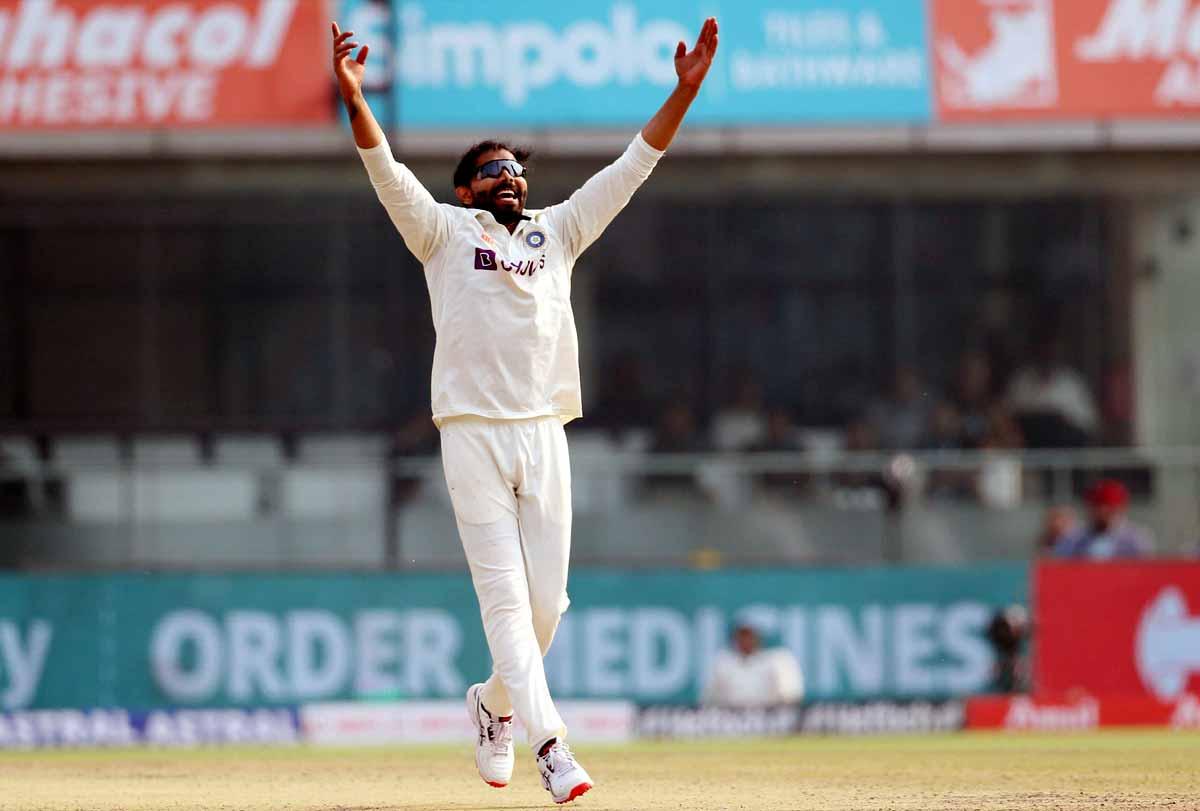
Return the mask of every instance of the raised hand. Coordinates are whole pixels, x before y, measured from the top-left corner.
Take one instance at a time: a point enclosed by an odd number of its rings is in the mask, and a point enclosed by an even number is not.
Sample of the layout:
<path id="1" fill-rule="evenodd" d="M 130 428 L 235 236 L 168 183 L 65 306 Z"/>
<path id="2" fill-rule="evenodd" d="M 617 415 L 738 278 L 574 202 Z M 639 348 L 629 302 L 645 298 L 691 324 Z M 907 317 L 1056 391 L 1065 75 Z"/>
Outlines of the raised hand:
<path id="1" fill-rule="evenodd" d="M 718 45 L 718 26 L 715 18 L 709 17 L 704 23 L 693 50 L 688 53 L 684 42 L 678 42 L 674 59 L 675 67 L 680 84 L 697 89 L 701 85 L 710 67 Z"/>
<path id="2" fill-rule="evenodd" d="M 332 22 L 333 46 L 333 68 L 343 98 L 348 101 L 356 96 L 361 89 L 369 47 L 363 45 L 356 59 L 350 57 L 351 53 L 360 45 L 350 39 L 353 35 L 353 31 L 341 32 L 337 22 Z"/>

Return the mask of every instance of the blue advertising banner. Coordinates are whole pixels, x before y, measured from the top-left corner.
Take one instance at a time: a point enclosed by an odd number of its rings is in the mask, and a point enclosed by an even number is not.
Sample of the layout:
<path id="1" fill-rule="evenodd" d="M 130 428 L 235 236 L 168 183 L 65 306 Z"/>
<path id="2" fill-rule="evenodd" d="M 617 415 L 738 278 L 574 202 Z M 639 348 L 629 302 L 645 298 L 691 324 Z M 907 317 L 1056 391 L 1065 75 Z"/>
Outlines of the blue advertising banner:
<path id="1" fill-rule="evenodd" d="M 641 124 L 658 109 L 675 82 L 673 50 L 680 39 L 692 46 L 705 16 L 717 16 L 721 27 L 719 55 L 688 118 L 693 123 L 742 126 L 808 123 L 925 122 L 932 116 L 925 3 L 920 0 L 659 0 L 564 3 L 545 0 L 501 7 L 478 0 L 397 1 L 395 16 L 387 4 L 368 0 L 341 0 L 342 28 L 356 31 L 356 39 L 371 46 L 367 80 L 373 91 L 368 97 L 380 120 L 391 126 L 427 128 L 623 126 Z"/>
<path id="2" fill-rule="evenodd" d="M 358 699 L 460 698 L 467 686 L 488 676 L 490 661 L 470 580 L 466 574 L 381 574 L 0 576 L 0 710 L 58 709 L 284 707 L 314 701 Z M 910 567 L 868 569 L 623 572 L 579 571 L 571 576 L 571 604 L 545 663 L 557 698 L 627 699 L 646 704 L 695 702 L 715 657 L 737 622 L 749 621 L 761 629 L 766 644 L 790 649 L 804 672 L 808 700 L 929 699 L 966 695 L 989 689 L 994 657 L 983 633 L 994 611 L 1005 605 L 1026 602 L 1026 566 L 1015 564 L 950 568 Z M 6 728 L 0 715 L 0 738 L 22 735 Z"/>

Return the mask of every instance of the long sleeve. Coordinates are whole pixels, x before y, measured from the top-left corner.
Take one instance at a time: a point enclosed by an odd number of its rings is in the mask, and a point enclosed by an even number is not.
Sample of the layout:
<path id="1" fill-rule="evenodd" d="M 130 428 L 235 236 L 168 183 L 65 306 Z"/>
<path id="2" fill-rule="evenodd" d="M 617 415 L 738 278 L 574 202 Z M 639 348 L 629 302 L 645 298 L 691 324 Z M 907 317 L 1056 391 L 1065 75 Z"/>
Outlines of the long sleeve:
<path id="1" fill-rule="evenodd" d="M 650 147 L 639 132 L 624 153 L 615 161 L 593 176 L 567 200 L 548 209 L 546 213 L 555 228 L 565 239 L 572 258 L 578 257 L 604 230 L 629 201 L 634 193 L 649 176 L 664 152 Z"/>
<path id="2" fill-rule="evenodd" d="M 448 238 L 451 228 L 450 219 L 443 206 L 439 205 L 408 168 L 394 159 L 387 141 L 369 149 L 357 148 L 377 195 L 410 251 L 424 264 Z"/>

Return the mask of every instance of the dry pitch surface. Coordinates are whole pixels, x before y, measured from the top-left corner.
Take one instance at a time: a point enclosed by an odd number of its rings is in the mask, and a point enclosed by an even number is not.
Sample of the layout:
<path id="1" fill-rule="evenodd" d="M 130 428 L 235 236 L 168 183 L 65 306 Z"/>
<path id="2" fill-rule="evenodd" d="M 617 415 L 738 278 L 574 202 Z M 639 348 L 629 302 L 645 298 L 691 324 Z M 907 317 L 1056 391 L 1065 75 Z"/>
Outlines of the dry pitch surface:
<path id="1" fill-rule="evenodd" d="M 750 742 L 650 743 L 618 748 L 582 747 L 581 757 L 598 783 L 595 789 L 568 808 L 578 811 L 609 809 L 1005 809 L 1073 809 L 1200 809 L 1200 733 L 1107 732 L 1084 735 L 964 735 L 916 737 L 800 739 Z M 0 753 L 0 809 L 93 811 L 157 809 L 287 809 L 365 811 L 436 809 L 469 810 L 554 807 L 541 788 L 529 753 L 520 748 L 514 782 L 503 791 L 487 787 L 475 776 L 470 748 L 462 747 L 331 750 L 322 749 Z"/>

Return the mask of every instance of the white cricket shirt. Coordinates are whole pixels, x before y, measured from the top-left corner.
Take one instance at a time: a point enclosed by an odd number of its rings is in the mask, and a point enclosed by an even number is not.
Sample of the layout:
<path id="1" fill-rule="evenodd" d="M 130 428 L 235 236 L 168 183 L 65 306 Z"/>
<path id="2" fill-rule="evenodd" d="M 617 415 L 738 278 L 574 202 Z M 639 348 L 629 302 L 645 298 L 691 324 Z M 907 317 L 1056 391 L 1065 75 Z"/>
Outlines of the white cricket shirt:
<path id="1" fill-rule="evenodd" d="M 650 147 L 639 133 L 620 158 L 596 174 L 565 201 L 545 209 L 527 211 L 512 235 L 487 211 L 437 203 L 408 168 L 394 159 L 387 143 L 359 151 L 378 196 L 410 251 L 423 263 L 437 336 L 431 382 L 432 417 L 439 426 L 449 417 L 472 415 L 495 419 L 518 419 L 554 415 L 567 422 L 582 415 L 577 337 L 570 300 L 571 275 L 577 258 L 603 231 L 649 175 L 663 152 Z"/>
<path id="2" fill-rule="evenodd" d="M 714 661 L 710 678 L 705 688 L 703 698 L 705 704 L 729 707 L 759 707 L 798 702 L 803 698 L 804 686 L 802 673 L 793 654 L 785 648 L 757 650 L 748 657 L 733 651 L 721 651 Z"/>

